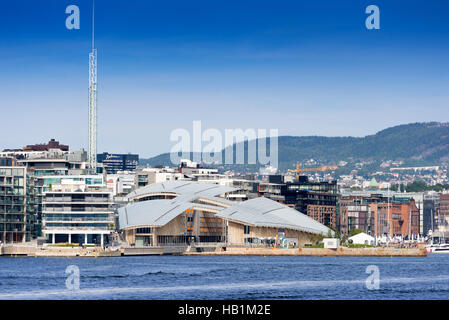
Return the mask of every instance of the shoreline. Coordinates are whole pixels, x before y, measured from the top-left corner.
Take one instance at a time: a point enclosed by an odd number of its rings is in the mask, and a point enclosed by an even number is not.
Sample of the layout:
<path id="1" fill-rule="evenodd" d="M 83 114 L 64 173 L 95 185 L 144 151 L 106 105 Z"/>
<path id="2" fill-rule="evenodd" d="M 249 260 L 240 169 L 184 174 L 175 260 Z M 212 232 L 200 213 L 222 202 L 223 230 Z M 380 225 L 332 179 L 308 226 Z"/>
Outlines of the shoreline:
<path id="1" fill-rule="evenodd" d="M 427 257 L 427 252 L 425 248 L 394 248 L 390 247 L 386 248 L 351 248 L 341 247 L 337 249 L 309 248 L 283 249 L 275 248 L 245 248 L 227 247 L 226 251 L 214 252 L 187 252 L 182 255 L 189 256 L 305 256 L 328 257 L 354 257 L 358 256 L 363 257 Z"/>
<path id="2" fill-rule="evenodd" d="M 0 248 L 0 256 L 25 257 L 104 257 L 121 256 L 120 250 L 114 251 L 101 250 L 99 247 L 86 248 L 78 247 L 38 247 L 34 246 L 14 245 L 8 245 Z"/>
<path id="3" fill-rule="evenodd" d="M 68 247 L 45 247 L 25 246 L 21 245 L 17 246 L 4 246 L 0 248 L 0 256 L 25 257 L 95 257 L 142 256 L 158 256 L 167 255 L 190 256 L 293 256 L 338 257 L 425 257 L 428 255 L 425 248 L 397 248 L 391 247 L 383 248 L 352 248 L 340 247 L 336 249 L 312 248 L 295 248 L 291 249 L 271 248 L 260 248 L 234 247 L 218 248 L 214 251 L 191 252 L 184 247 L 173 250 L 173 248 L 153 247 L 120 248 L 115 250 L 102 250 L 98 247 L 94 248 Z"/>

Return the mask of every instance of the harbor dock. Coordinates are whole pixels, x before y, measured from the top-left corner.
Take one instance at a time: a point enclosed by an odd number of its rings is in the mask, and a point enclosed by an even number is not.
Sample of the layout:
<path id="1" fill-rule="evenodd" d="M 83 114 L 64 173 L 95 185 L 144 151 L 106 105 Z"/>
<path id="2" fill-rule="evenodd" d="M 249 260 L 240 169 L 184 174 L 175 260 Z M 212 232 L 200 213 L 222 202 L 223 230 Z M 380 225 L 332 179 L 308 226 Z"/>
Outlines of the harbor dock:
<path id="1" fill-rule="evenodd" d="M 427 255 L 425 248 L 395 248 L 391 247 L 365 248 L 351 248 L 341 247 L 337 249 L 311 248 L 294 248 L 290 249 L 270 248 L 257 248 L 227 247 L 226 250 L 222 250 L 213 252 L 185 252 L 184 255 L 191 256 L 315 256 L 319 257 L 336 256 L 356 256 L 379 257 L 426 257 Z"/>
<path id="2" fill-rule="evenodd" d="M 102 250 L 98 247 L 94 248 L 70 247 L 42 247 L 19 245 L 0 246 L 0 255 L 7 256 L 52 257 L 106 257 L 129 256 L 160 255 L 206 256 L 315 256 L 319 257 L 336 256 L 355 256 L 378 257 L 426 257 L 427 255 L 425 248 L 400 248 L 388 247 L 366 248 L 352 248 L 340 247 L 336 249 L 312 248 L 293 248 L 289 249 L 258 247 L 228 247 L 206 248 L 210 250 L 196 250 L 196 248 L 167 246 L 168 247 L 133 247 L 117 248 L 114 250 Z"/>
<path id="3" fill-rule="evenodd" d="M 102 250 L 99 248 L 66 247 L 44 247 L 21 245 L 7 245 L 0 248 L 0 255 L 18 257 L 18 256 L 39 257 L 102 257 L 121 256 L 121 252 L 118 250 L 114 251 Z"/>

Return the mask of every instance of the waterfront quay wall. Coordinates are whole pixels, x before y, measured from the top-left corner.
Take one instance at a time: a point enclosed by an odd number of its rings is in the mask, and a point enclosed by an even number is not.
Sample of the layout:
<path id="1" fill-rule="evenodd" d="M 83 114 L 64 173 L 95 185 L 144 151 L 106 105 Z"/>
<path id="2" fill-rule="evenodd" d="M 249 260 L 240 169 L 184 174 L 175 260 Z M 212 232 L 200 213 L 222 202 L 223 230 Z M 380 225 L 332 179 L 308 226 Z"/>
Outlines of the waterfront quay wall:
<path id="1" fill-rule="evenodd" d="M 122 256 L 156 255 L 180 255 L 189 248 L 186 246 L 149 247 L 125 247 L 113 251 L 108 249 L 102 250 L 98 247 L 89 247 L 85 248 L 81 247 L 62 247 L 17 245 L 9 245 L 0 247 L 0 255 L 7 256 L 14 256 L 49 257 L 99 257 Z"/>
<path id="2" fill-rule="evenodd" d="M 150 255 L 162 255 L 164 252 L 162 248 L 160 247 L 126 247 L 121 249 L 121 254 L 125 256 L 131 256 Z"/>
<path id="3" fill-rule="evenodd" d="M 122 248 L 118 250 L 102 250 L 98 248 L 66 247 L 42 247 L 18 245 L 0 246 L 0 255 L 7 256 L 55 257 L 101 257 L 124 256 L 149 255 L 175 255 L 198 256 L 318 256 L 322 257 L 331 256 L 366 256 L 389 257 L 397 256 L 401 257 L 423 257 L 427 256 L 427 251 L 423 248 L 395 248 L 391 247 L 381 248 L 351 248 L 341 247 L 337 249 L 311 248 L 297 248 L 287 249 L 260 247 L 218 247 L 214 250 L 198 251 L 194 248 L 182 246 L 158 247 L 132 247 Z"/>
<path id="4" fill-rule="evenodd" d="M 1 254 L 4 255 L 16 255 L 23 256 L 34 255 L 35 250 L 36 252 L 36 247 L 34 246 L 14 245 L 6 245 L 1 247 Z"/>
<path id="5" fill-rule="evenodd" d="M 44 257 L 95 257 L 116 256 L 120 256 L 122 252 L 118 251 L 105 251 L 98 248 L 67 247 L 43 247 L 20 245 L 8 245 L 0 248 L 0 254 L 6 256 L 21 256 Z"/>
<path id="6" fill-rule="evenodd" d="M 139 255 L 181 255 L 185 252 L 190 250 L 190 247 L 186 245 L 170 245 L 168 246 L 160 246 L 150 247 L 152 246 L 144 247 L 125 247 L 121 249 L 122 255 L 126 256 Z"/>
<path id="7" fill-rule="evenodd" d="M 427 256 L 427 251 L 423 248 L 392 248 L 388 247 L 384 248 L 349 248 L 341 247 L 337 249 L 311 248 L 296 248 L 292 249 L 245 247 L 228 247 L 224 250 L 213 252 L 185 252 L 184 255 L 231 256 L 311 256 L 318 256 L 322 257 L 331 256 L 366 256 L 389 257 L 395 256 L 410 257 L 423 257 Z"/>

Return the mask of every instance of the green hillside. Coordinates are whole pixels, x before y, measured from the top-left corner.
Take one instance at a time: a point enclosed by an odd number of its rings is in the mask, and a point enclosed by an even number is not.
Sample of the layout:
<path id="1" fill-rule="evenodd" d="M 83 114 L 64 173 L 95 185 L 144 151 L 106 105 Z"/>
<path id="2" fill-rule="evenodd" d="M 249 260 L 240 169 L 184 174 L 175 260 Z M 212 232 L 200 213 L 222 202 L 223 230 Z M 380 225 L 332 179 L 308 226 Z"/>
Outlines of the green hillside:
<path id="1" fill-rule="evenodd" d="M 359 161 L 371 161 L 375 163 L 384 160 L 401 160 L 408 164 L 432 164 L 449 163 L 449 123 L 433 123 L 416 123 L 397 126 L 383 130 L 373 135 L 362 137 L 339 137 L 305 136 L 301 137 L 287 136 L 281 136 L 278 141 L 279 151 L 279 169 L 291 168 L 298 161 L 302 162 L 312 158 L 320 164 L 328 165 L 335 164 L 342 160 L 352 163 Z M 141 159 L 141 165 L 171 165 L 169 153 L 165 153 L 150 159 Z M 257 166 L 226 166 L 235 169 L 257 169 Z"/>

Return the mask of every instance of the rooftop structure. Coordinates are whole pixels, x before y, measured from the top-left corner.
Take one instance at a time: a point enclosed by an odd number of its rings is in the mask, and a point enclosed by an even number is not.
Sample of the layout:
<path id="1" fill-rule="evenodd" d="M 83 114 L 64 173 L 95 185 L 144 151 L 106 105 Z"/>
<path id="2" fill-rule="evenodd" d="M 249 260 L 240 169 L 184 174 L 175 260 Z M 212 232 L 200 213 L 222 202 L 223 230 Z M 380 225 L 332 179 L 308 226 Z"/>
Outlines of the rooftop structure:
<path id="1" fill-rule="evenodd" d="M 218 170 L 217 169 L 209 168 L 204 167 L 197 163 L 189 160 L 187 159 L 181 159 L 180 164 L 179 172 L 183 173 L 184 174 L 194 176 L 211 175 L 218 174 Z"/>
<path id="2" fill-rule="evenodd" d="M 25 158 L 17 161 L 19 163 L 34 171 L 34 176 L 55 175 L 79 174 L 86 173 L 86 154 L 84 150 L 79 150 L 81 151 L 66 153 L 56 153 L 46 152 L 43 154 Z"/>
<path id="3" fill-rule="evenodd" d="M 137 171 L 135 175 L 135 184 L 136 188 L 144 187 L 152 184 L 176 180 L 185 180 L 185 175 L 179 172 L 174 168 L 166 167 L 161 168 L 145 168 L 141 171 Z"/>
<path id="4" fill-rule="evenodd" d="M 46 144 L 42 144 L 28 145 L 22 149 L 25 151 L 48 151 L 51 149 L 58 149 L 62 151 L 69 151 L 69 146 L 60 144 L 59 141 L 54 140 L 56 139 L 52 139 Z"/>
<path id="5" fill-rule="evenodd" d="M 167 182 L 150 185 L 146 187 L 138 189 L 130 193 L 127 198 L 132 201 L 143 201 L 159 195 L 165 195 L 174 197 L 181 196 L 185 199 L 191 199 L 202 196 L 203 197 L 213 197 L 230 193 L 238 190 L 236 188 L 214 184 L 193 182 L 194 181 L 169 181 Z"/>

